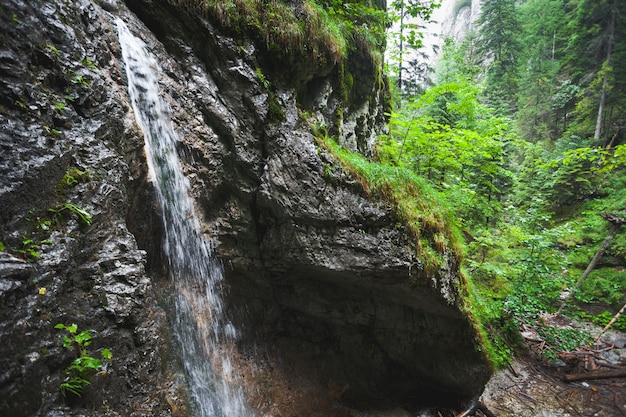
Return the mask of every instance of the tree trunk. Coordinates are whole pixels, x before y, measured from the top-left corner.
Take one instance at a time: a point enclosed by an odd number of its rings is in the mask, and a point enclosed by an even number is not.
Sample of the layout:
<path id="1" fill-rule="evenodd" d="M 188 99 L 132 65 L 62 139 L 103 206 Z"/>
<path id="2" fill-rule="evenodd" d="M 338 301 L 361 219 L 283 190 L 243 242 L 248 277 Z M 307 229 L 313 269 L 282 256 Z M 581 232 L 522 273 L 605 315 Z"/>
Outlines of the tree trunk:
<path id="1" fill-rule="evenodd" d="M 611 378 L 626 377 L 626 368 L 617 368 L 619 369 L 607 370 L 597 370 L 579 374 L 567 374 L 562 377 L 563 381 L 570 382 L 584 380 Z"/>
<path id="2" fill-rule="evenodd" d="M 599 139 L 601 134 L 602 122 L 604 110 L 606 102 L 606 97 L 608 85 L 608 75 L 605 71 L 603 78 L 602 88 L 598 112 L 594 135 L 594 139 Z M 608 70 L 609 65 L 610 65 L 612 49 L 614 38 L 616 14 L 616 5 L 614 4 L 611 10 L 611 16 L 608 31 L 608 36 L 607 55 L 605 63 L 603 66 L 603 70 Z"/>
<path id="3" fill-rule="evenodd" d="M 399 55 L 399 62 L 397 80 L 397 85 L 400 91 L 402 91 L 402 78 L 403 64 L 404 42 L 404 12 L 405 14 L 404 6 L 404 2 L 401 3 L 400 18 L 400 32 Z"/>

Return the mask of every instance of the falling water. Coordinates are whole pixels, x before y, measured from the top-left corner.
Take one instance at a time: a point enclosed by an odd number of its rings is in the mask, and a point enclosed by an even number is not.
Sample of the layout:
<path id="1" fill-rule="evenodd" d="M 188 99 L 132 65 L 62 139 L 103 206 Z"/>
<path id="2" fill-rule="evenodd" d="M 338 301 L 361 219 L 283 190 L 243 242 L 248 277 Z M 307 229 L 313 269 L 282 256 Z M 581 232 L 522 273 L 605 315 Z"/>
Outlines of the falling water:
<path id="1" fill-rule="evenodd" d="M 209 244 L 203 237 L 190 195 L 190 184 L 184 173 L 176 151 L 178 137 L 172 126 L 168 105 L 160 98 L 158 80 L 159 70 L 155 58 L 149 53 L 145 44 L 131 33 L 123 21 L 119 18 L 116 23 L 128 80 L 129 93 L 137 120 L 145 136 L 145 145 L 150 174 L 155 183 L 162 210 L 165 235 L 163 245 L 168 264 L 169 277 L 176 287 L 174 307 L 175 322 L 173 329 L 179 348 L 195 413 L 199 417 L 244 417 L 253 415 L 244 404 L 242 390 L 231 385 L 233 371 L 226 346 L 236 338 L 236 330 L 224 317 L 220 291 L 223 272 L 220 265 L 212 256 Z"/>

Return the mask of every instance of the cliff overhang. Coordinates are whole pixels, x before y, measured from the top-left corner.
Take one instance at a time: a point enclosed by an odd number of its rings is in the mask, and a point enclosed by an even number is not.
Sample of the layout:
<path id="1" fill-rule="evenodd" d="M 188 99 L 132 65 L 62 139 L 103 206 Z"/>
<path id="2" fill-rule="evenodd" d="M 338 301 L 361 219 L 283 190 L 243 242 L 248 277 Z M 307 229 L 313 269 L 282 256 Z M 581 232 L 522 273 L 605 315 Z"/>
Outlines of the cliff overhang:
<path id="1" fill-rule="evenodd" d="M 60 336 L 52 330 L 56 322 L 78 322 L 80 328 L 96 328 L 103 336 L 93 347 L 109 347 L 120 360 L 113 363 L 113 378 L 95 381 L 86 396 L 71 404 L 97 416 L 105 405 L 124 415 L 139 404 L 152 410 L 184 413 L 171 353 L 163 303 L 170 288 L 164 278 L 160 244 L 163 232 L 142 149 L 142 137 L 129 104 L 113 20 L 120 15 L 158 58 L 162 90 L 181 140 L 177 150 L 188 176 L 204 232 L 224 266 L 227 312 L 243 333 L 237 344 L 242 381 L 249 388 L 251 404 L 260 412 L 297 410 L 304 415 L 317 415 L 311 398 L 324 399 L 326 417 L 339 404 L 371 409 L 397 405 L 454 404 L 477 396 L 491 373 L 470 320 L 461 313 L 459 259 L 447 253 L 435 273 L 426 269 L 412 236 L 389 204 L 372 198 L 329 152 L 316 144 L 309 123 L 335 126 L 337 139 L 347 148 L 369 154 L 377 134 L 384 130 L 385 84 L 369 59 L 360 64 L 356 54 L 351 73 L 359 94 L 344 94 L 339 67 L 300 65 L 298 82 L 291 86 L 289 77 L 271 76 L 269 86 L 262 77 L 280 71 L 268 67 L 254 43 L 233 39 L 198 15 L 184 12 L 168 1 L 128 0 L 126 5 L 111 1 L 54 2 L 6 0 L 1 14 L 8 29 L 0 58 L 1 144 L 11 158 L 2 158 L 0 239 L 14 255 L 0 260 L 2 315 L 3 361 L 9 371 L 1 386 L 1 410 L 13 415 L 43 415 L 50 410 L 65 410 L 57 387 L 72 356 L 58 346 Z M 40 236 L 31 219 L 44 219 L 51 207 L 70 201 L 90 212 L 94 222 L 88 228 L 73 216 L 54 226 L 50 246 L 38 247 L 40 259 L 17 260 L 24 236 Z M 90 180 L 62 189 L 59 184 L 72 167 L 92 172 Z M 284 398 L 290 388 L 299 394 Z"/>

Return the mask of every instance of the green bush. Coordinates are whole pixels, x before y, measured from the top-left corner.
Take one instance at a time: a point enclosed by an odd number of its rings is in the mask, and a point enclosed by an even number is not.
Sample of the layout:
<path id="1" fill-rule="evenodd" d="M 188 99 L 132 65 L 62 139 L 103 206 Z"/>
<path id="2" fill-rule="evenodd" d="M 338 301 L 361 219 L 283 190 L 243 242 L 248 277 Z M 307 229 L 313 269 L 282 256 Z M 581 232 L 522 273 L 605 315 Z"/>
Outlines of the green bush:
<path id="1" fill-rule="evenodd" d="M 593 271 L 582 284 L 579 290 L 575 295 L 576 300 L 586 303 L 605 303 L 619 310 L 624 303 L 624 299 L 626 296 L 626 270 L 619 268 L 604 268 Z"/>
<path id="2" fill-rule="evenodd" d="M 59 323 L 54 328 L 66 331 L 63 337 L 63 347 L 69 350 L 75 351 L 76 357 L 68 367 L 64 370 L 65 376 L 59 387 L 62 394 L 65 398 L 68 392 L 78 396 L 81 396 L 86 386 L 90 384 L 90 379 L 98 373 L 104 374 L 107 373 L 107 368 L 112 359 L 112 352 L 108 349 L 101 349 L 102 360 L 92 356 L 86 348 L 92 344 L 92 335 L 96 333 L 95 330 L 85 330 L 78 332 L 78 327 L 75 323 L 70 325 L 66 325 Z"/>
<path id="3" fill-rule="evenodd" d="M 580 346 L 589 345 L 593 340 L 592 335 L 586 330 L 577 328 L 565 327 L 554 327 L 545 325 L 537 326 L 537 332 L 544 338 L 546 345 L 546 349 L 543 350 L 543 354 L 550 359 L 556 359 L 559 352 L 565 352 L 574 350 Z"/>

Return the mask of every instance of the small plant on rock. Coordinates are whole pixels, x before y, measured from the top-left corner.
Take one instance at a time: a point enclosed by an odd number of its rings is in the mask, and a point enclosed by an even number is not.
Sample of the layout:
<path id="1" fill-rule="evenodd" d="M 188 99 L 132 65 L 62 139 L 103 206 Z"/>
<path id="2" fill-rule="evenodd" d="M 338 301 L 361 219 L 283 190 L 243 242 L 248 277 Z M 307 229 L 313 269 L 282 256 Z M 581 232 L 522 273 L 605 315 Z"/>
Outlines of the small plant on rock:
<path id="1" fill-rule="evenodd" d="M 89 57 L 85 57 L 80 61 L 82 65 L 93 70 L 99 70 L 99 69 L 96 65 Z"/>
<path id="2" fill-rule="evenodd" d="M 88 183 L 91 179 L 91 170 L 82 170 L 76 167 L 71 167 L 67 169 L 62 178 L 57 185 L 57 191 L 61 193 L 81 183 Z"/>
<path id="3" fill-rule="evenodd" d="M 72 213 L 76 215 L 79 219 L 82 224 L 89 226 L 92 224 L 92 216 L 84 209 L 77 205 L 72 203 L 66 202 L 67 203 L 60 204 L 53 209 L 47 209 L 52 213 L 56 215 L 60 215 L 66 212 Z"/>
<path id="4" fill-rule="evenodd" d="M 112 352 L 108 349 L 102 349 L 101 353 L 102 359 L 94 358 L 86 348 L 92 343 L 93 334 L 97 332 L 91 329 L 85 330 L 79 332 L 77 324 L 66 325 L 59 322 L 54 328 L 67 331 L 63 338 L 63 347 L 69 350 L 75 350 L 77 358 L 65 370 L 65 377 L 60 385 L 61 394 L 65 397 L 69 392 L 80 397 L 85 387 L 90 384 L 90 379 L 97 374 L 106 374 L 108 366 L 112 359 Z"/>
<path id="5" fill-rule="evenodd" d="M 37 259 L 41 256 L 37 250 L 37 246 L 32 239 L 28 238 L 24 238 L 22 241 L 22 245 L 21 249 L 17 249 L 16 252 L 22 255 L 27 260 L 33 259 Z"/>

